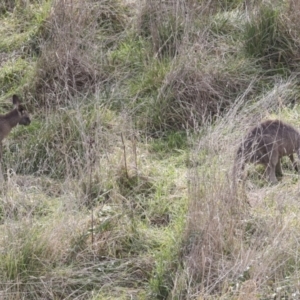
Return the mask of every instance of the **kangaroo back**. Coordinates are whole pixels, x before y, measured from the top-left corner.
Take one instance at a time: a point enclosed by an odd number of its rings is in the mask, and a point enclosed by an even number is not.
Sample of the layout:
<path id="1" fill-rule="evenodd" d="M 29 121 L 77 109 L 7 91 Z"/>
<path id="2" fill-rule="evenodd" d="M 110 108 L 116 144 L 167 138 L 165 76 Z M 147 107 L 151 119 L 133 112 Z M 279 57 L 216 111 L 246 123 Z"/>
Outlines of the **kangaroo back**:
<path id="1" fill-rule="evenodd" d="M 266 166 L 266 171 L 269 181 L 273 182 L 277 181 L 275 174 L 275 170 L 279 175 L 282 175 L 280 160 L 281 157 L 285 156 L 289 156 L 296 170 L 297 168 L 293 160 L 293 153 L 297 152 L 300 156 L 300 134 L 295 128 L 290 125 L 278 120 L 268 120 L 254 127 L 246 134 L 237 151 L 234 165 L 234 169 L 238 169 L 243 170 L 245 163 L 257 163 Z M 234 175 L 236 176 L 239 170 L 236 170 Z"/>

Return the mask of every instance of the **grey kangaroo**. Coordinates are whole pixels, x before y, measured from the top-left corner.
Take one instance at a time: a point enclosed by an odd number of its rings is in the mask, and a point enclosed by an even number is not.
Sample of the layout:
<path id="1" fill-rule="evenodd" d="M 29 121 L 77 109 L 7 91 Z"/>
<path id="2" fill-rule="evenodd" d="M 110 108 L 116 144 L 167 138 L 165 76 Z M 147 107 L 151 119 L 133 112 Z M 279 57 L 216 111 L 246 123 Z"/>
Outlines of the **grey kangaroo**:
<path id="1" fill-rule="evenodd" d="M 277 182 L 276 174 L 282 177 L 282 171 L 280 159 L 284 156 L 288 156 L 292 162 L 295 169 L 298 173 L 298 165 L 294 160 L 293 153 L 297 153 L 299 160 L 300 158 L 300 133 L 292 126 L 278 120 L 268 120 L 263 122 L 250 130 L 237 150 L 234 166 L 234 177 L 241 175 L 244 169 L 246 163 L 251 162 L 249 163 L 263 164 L 266 168 L 266 176 L 269 182 L 273 183 Z"/>
<path id="2" fill-rule="evenodd" d="M 19 124 L 22 125 L 28 126 L 31 122 L 30 118 L 26 110 L 22 104 L 21 105 L 20 100 L 17 95 L 13 95 L 12 99 L 13 105 L 14 103 L 15 108 L 8 113 L 4 115 L 0 115 L 0 181 L 3 181 L 3 176 L 1 168 L 2 152 L 2 140 L 9 134 L 13 127 L 14 127 Z"/>

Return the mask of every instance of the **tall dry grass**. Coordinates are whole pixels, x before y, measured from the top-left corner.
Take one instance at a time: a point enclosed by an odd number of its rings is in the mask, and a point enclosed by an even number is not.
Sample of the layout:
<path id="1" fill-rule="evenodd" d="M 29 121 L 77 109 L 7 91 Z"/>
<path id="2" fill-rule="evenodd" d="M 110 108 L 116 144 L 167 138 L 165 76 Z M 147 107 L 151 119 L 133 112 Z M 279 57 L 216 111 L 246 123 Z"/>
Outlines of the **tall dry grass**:
<path id="1" fill-rule="evenodd" d="M 126 27 L 128 18 L 125 6 L 119 1 L 91 1 L 82 2 L 78 1 L 54 1 L 52 5 L 52 10 L 48 19 L 41 30 L 41 55 L 37 63 L 37 67 L 36 82 L 34 88 L 35 97 L 39 100 L 39 104 L 51 107 L 60 104 L 66 103 L 70 97 L 80 94 L 84 94 L 88 92 L 91 95 L 102 89 L 106 85 L 109 80 L 110 76 L 106 67 L 106 52 L 119 40 L 118 36 L 122 34 Z"/>

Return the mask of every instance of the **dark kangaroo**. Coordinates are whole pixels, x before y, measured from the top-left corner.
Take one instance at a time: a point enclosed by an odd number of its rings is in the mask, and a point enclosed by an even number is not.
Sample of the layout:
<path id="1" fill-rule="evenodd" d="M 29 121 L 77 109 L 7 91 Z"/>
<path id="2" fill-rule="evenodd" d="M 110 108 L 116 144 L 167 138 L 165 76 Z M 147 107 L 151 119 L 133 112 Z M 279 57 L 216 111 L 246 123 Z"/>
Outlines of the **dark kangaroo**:
<path id="1" fill-rule="evenodd" d="M 280 159 L 284 156 L 288 156 L 292 162 L 295 169 L 298 173 L 298 165 L 294 160 L 293 153 L 297 153 L 299 160 L 300 158 L 300 133 L 292 126 L 278 120 L 268 120 L 263 122 L 250 130 L 238 148 L 234 165 L 234 177 L 239 176 L 243 171 L 246 163 L 250 162 L 251 163 L 261 164 L 266 166 L 266 176 L 269 182 L 273 183 L 277 182 L 276 174 L 282 177 L 282 171 Z"/>
<path id="2" fill-rule="evenodd" d="M 26 110 L 22 104 L 21 105 L 20 100 L 17 95 L 13 95 L 12 99 L 13 105 L 14 103 L 15 108 L 8 113 L 4 115 L 0 115 L 0 181 L 2 180 L 3 182 L 3 176 L 1 168 L 2 152 L 2 140 L 9 134 L 13 127 L 14 127 L 19 124 L 22 125 L 28 126 L 31 122 L 30 118 Z"/>

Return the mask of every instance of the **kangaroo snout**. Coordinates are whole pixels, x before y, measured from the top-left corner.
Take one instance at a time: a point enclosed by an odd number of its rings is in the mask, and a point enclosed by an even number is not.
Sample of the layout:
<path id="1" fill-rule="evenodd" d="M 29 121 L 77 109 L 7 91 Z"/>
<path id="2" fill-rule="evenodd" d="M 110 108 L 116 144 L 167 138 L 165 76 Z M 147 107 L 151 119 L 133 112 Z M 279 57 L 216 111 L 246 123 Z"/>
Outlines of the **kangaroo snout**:
<path id="1" fill-rule="evenodd" d="M 23 116 L 20 121 L 19 124 L 21 125 L 28 126 L 31 122 L 31 121 L 28 115 L 24 116 Z"/>

